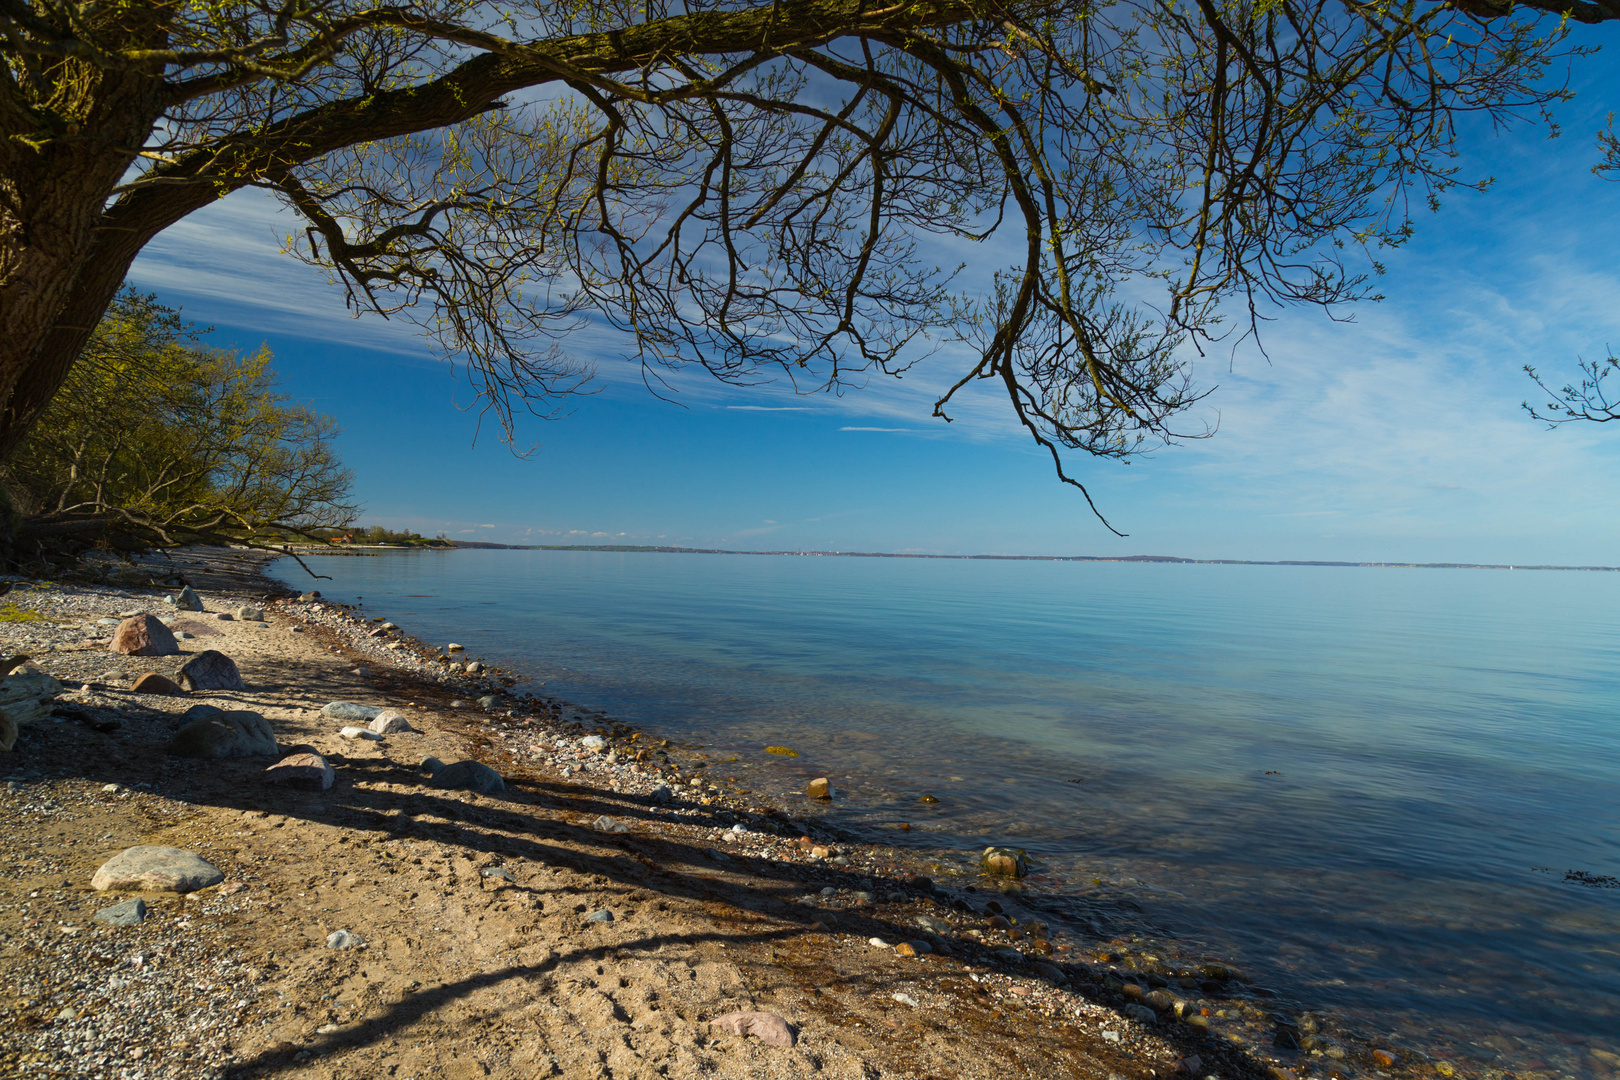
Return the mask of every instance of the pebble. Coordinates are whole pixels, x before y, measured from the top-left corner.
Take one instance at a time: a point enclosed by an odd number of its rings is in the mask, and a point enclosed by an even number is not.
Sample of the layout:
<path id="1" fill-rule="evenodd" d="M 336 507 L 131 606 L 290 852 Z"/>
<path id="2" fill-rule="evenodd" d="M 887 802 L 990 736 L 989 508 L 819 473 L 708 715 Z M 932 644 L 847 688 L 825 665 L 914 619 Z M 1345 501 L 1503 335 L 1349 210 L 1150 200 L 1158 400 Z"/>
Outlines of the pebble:
<path id="1" fill-rule="evenodd" d="M 910 995 L 902 992 L 898 992 L 891 995 L 892 999 L 898 1002 L 914 1008 L 920 1007 L 916 999 Z"/>
<path id="2" fill-rule="evenodd" d="M 595 831 L 611 833 L 627 833 L 631 830 L 626 824 L 606 815 L 602 815 L 594 821 L 592 827 Z"/>
<path id="3" fill-rule="evenodd" d="M 810 798 L 821 799 L 830 799 L 834 795 L 830 779 L 823 777 L 812 780 L 807 787 L 807 794 Z"/>
<path id="4" fill-rule="evenodd" d="M 364 944 L 364 939 L 359 935 L 347 929 L 338 929 L 329 934 L 326 938 L 326 947 L 334 949 L 346 949 L 359 947 Z"/>
<path id="5" fill-rule="evenodd" d="M 594 735 L 582 737 L 579 741 L 580 746 L 585 749 L 590 751 L 599 752 L 605 749 L 606 745 L 606 741 L 602 737 Z"/>
<path id="6" fill-rule="evenodd" d="M 881 937 L 872 937 L 869 941 L 869 945 L 876 948 L 887 949 L 891 946 Z"/>
<path id="7" fill-rule="evenodd" d="M 1116 1044 L 1121 1043 L 1121 1035 L 1117 1031 L 1109 1030 L 1105 1030 L 1101 1032 L 1101 1036 L 1105 1041 Z"/>
<path id="8" fill-rule="evenodd" d="M 122 927 L 137 925 L 143 921 L 146 915 L 147 909 L 143 900 L 136 898 L 97 911 L 92 917 L 94 921 L 112 926 Z"/>
<path id="9" fill-rule="evenodd" d="M 610 923 L 614 921 L 614 917 L 612 911 L 605 909 L 592 912 L 584 921 L 592 923 Z"/>
<path id="10" fill-rule="evenodd" d="M 484 868 L 480 873 L 485 877 L 503 879 L 509 881 L 514 881 L 515 879 L 511 872 L 502 867 Z"/>
<path id="11" fill-rule="evenodd" d="M 367 728 L 348 726 L 340 729 L 338 734 L 343 738 L 354 740 L 382 741 L 384 736 Z"/>
<path id="12" fill-rule="evenodd" d="M 1384 1049 L 1374 1049 L 1372 1052 L 1372 1058 L 1379 1067 L 1388 1068 L 1395 1066 L 1396 1058 L 1392 1052 Z"/>
<path id="13" fill-rule="evenodd" d="M 449 643 L 446 648 L 446 652 L 455 652 L 464 651 L 464 646 L 456 643 Z"/>

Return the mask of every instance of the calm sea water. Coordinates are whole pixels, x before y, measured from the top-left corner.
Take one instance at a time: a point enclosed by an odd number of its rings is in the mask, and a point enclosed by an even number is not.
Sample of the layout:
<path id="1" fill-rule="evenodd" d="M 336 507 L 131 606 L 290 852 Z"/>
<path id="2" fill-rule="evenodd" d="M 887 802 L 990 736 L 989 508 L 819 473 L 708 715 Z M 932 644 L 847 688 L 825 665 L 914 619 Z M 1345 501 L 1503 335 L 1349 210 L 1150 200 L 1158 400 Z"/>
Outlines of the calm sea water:
<path id="1" fill-rule="evenodd" d="M 738 758 L 741 778 L 755 790 L 791 801 L 809 776 L 830 775 L 841 792 L 833 812 L 849 827 L 881 835 L 957 853 L 1000 842 L 1025 848 L 1046 863 L 1036 887 L 1109 889 L 1133 897 L 1151 923 L 1238 964 L 1289 999 L 1349 1014 L 1366 1033 L 1519 1068 L 1608 1076 L 1589 1048 L 1620 1049 L 1620 891 L 1565 881 L 1566 871 L 1620 876 L 1620 574 L 681 555 L 463 550 L 318 560 L 324 594 L 388 617 L 426 641 L 452 641 L 526 675 L 527 686 Z M 279 564 L 285 581 L 311 587 L 295 564 Z M 765 745 L 790 745 L 797 760 L 763 754 Z"/>

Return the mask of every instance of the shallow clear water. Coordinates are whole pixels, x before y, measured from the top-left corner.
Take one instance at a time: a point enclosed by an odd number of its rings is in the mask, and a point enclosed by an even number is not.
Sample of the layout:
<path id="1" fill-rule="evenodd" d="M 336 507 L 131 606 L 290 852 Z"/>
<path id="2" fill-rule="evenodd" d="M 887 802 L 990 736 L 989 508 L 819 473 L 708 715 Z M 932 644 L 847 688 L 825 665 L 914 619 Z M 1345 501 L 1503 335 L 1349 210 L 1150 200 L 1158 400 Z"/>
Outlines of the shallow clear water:
<path id="1" fill-rule="evenodd" d="M 1566 870 L 1620 876 L 1620 574 L 1591 573 L 728 556 L 463 550 L 316 560 L 325 595 L 391 618 L 425 641 L 452 641 L 527 676 L 528 686 L 739 758 L 751 788 L 791 800 L 817 774 L 834 778 L 842 823 L 886 838 L 965 852 L 992 842 L 1021 845 L 1046 863 L 1036 886 L 1063 889 L 1096 880 L 1129 892 L 1151 922 L 1238 964 L 1291 999 L 1351 1014 L 1365 1033 L 1442 1049 L 1445 1042 L 1506 1067 L 1578 1073 L 1595 1066 L 1588 1047 L 1620 1048 L 1620 891 L 1566 882 Z M 312 586 L 294 563 L 277 571 L 300 589 Z M 765 745 L 790 745 L 798 759 L 764 755 Z"/>

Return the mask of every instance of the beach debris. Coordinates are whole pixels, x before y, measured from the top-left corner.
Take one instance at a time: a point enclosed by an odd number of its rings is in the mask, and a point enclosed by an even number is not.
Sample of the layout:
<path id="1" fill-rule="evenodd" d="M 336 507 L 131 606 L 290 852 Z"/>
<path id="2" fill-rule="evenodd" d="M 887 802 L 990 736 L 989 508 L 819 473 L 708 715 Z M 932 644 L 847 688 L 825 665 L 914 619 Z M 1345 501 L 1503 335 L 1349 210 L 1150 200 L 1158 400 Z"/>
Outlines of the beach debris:
<path id="1" fill-rule="evenodd" d="M 222 882 L 225 876 L 217 867 L 192 852 L 169 846 L 141 845 L 124 850 L 102 865 L 92 877 L 91 886 L 98 891 L 117 889 L 151 892 L 168 892 L 187 893 Z"/>
<path id="2" fill-rule="evenodd" d="M 345 726 L 339 730 L 340 737 L 353 740 L 382 741 L 383 736 L 369 728 L 354 726 Z"/>
<path id="3" fill-rule="evenodd" d="M 172 680 L 161 674 L 153 672 L 149 672 L 140 676 L 131 688 L 133 693 L 169 696 L 181 696 L 185 695 L 185 690 Z"/>
<path id="4" fill-rule="evenodd" d="M 775 1014 L 761 1011 L 738 1011 L 710 1020 L 710 1025 L 728 1034 L 740 1037 L 752 1035 L 766 1045 L 785 1049 L 793 1047 L 796 1036 L 795 1029 L 783 1018 Z"/>
<path id="5" fill-rule="evenodd" d="M 796 751 L 784 746 L 766 746 L 765 752 L 773 755 L 789 757 L 796 757 L 800 756 Z"/>
<path id="6" fill-rule="evenodd" d="M 381 707 L 348 702 L 332 702 L 322 707 L 321 715 L 329 719 L 357 723 L 369 723 L 386 710 Z"/>
<path id="7" fill-rule="evenodd" d="M 833 789 L 829 779 L 824 777 L 812 779 L 807 788 L 808 797 L 816 799 L 831 799 L 833 795 Z"/>
<path id="8" fill-rule="evenodd" d="M 918 1001 L 910 995 L 902 992 L 891 993 L 892 1000 L 914 1008 L 920 1007 Z"/>
<path id="9" fill-rule="evenodd" d="M 183 665 L 179 672 L 181 684 L 189 691 L 224 690 L 242 690 L 246 688 L 236 665 L 228 656 L 215 650 L 205 650 Z"/>
<path id="10" fill-rule="evenodd" d="M 136 898 L 100 910 L 94 913 L 91 920 L 106 925 L 120 927 L 139 925 L 146 916 L 147 908 L 143 900 Z"/>
<path id="11" fill-rule="evenodd" d="M 593 823 L 592 828 L 596 831 L 610 833 L 627 833 L 631 830 L 627 825 L 608 815 L 601 815 Z"/>
<path id="12" fill-rule="evenodd" d="M 329 934 L 325 940 L 326 947 L 333 949 L 346 949 L 355 948 L 365 945 L 364 939 L 358 934 L 347 929 L 338 929 Z"/>
<path id="13" fill-rule="evenodd" d="M 869 945 L 875 948 L 886 949 L 890 948 L 890 944 L 880 937 L 873 937 L 869 939 Z"/>
<path id="14" fill-rule="evenodd" d="M 980 868 L 983 873 L 992 876 L 1022 878 L 1028 874 L 1028 864 L 1027 855 L 1023 849 L 1004 848 L 992 846 L 984 849 L 980 859 Z"/>
<path id="15" fill-rule="evenodd" d="M 397 710 L 387 709 L 378 714 L 369 724 L 369 730 L 379 735 L 416 732 L 404 715 Z"/>
<path id="16" fill-rule="evenodd" d="M 330 789 L 335 781 L 335 772 L 326 759 L 317 753 L 296 753 L 283 758 L 264 772 L 263 777 L 268 782 L 296 789 L 319 791 Z"/>
<path id="17" fill-rule="evenodd" d="M 116 627 L 109 649 L 120 654 L 138 656 L 163 656 L 174 655 L 179 652 L 178 643 L 171 629 L 154 616 L 147 614 L 142 614 L 124 620 Z"/>
<path id="18" fill-rule="evenodd" d="M 280 751 L 269 722 L 257 712 L 241 711 L 217 711 L 192 720 L 176 732 L 167 747 L 167 752 L 173 756 L 204 759 L 278 755 Z"/>
<path id="19" fill-rule="evenodd" d="M 484 793 L 503 792 L 506 786 L 500 775 L 488 766 L 472 760 L 464 760 L 442 766 L 432 772 L 432 782 L 436 787 L 461 789 Z"/>

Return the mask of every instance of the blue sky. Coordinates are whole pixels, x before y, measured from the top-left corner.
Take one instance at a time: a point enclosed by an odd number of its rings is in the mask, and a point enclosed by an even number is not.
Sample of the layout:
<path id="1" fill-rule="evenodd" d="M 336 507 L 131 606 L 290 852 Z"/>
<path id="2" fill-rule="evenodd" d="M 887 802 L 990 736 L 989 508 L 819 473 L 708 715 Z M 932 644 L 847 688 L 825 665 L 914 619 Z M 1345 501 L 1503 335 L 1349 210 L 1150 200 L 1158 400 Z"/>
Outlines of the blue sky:
<path id="1" fill-rule="evenodd" d="M 1578 31 L 1607 49 L 1576 67 L 1577 100 L 1559 111 L 1566 135 L 1552 142 L 1536 127 L 1471 139 L 1463 169 L 1498 177 L 1490 194 L 1452 193 L 1439 215 L 1422 214 L 1413 243 L 1385 256 L 1384 302 L 1359 306 L 1350 325 L 1307 311 L 1281 312 L 1265 336 L 1269 357 L 1215 355 L 1195 369 L 1203 385 L 1217 384 L 1203 415 L 1221 425 L 1216 438 L 1162 449 L 1131 464 L 1072 461 L 1123 538 L 1112 536 L 1052 474 L 1049 461 L 1006 423 L 992 397 L 970 405 L 950 428 L 928 417 L 940 368 L 839 396 L 792 397 L 775 388 L 734 389 L 687 379 L 681 407 L 652 398 L 610 338 L 586 338 L 599 389 L 558 420 L 525 422 L 519 438 L 537 449 L 519 458 L 480 424 L 472 394 L 406 325 L 350 317 L 322 273 L 279 255 L 280 238 L 295 224 L 256 192 L 232 195 L 160 236 L 137 261 L 130 282 L 215 329 L 214 343 L 248 350 L 269 343 L 288 392 L 336 418 L 368 523 L 508 543 L 659 543 L 748 548 L 1038 554 L 1170 554 L 1199 557 L 1620 564 L 1620 424 L 1546 430 L 1518 408 L 1531 393 L 1523 363 L 1559 377 L 1620 341 L 1620 185 L 1593 177 L 1594 134 L 1619 102 L 1620 30 Z"/>

